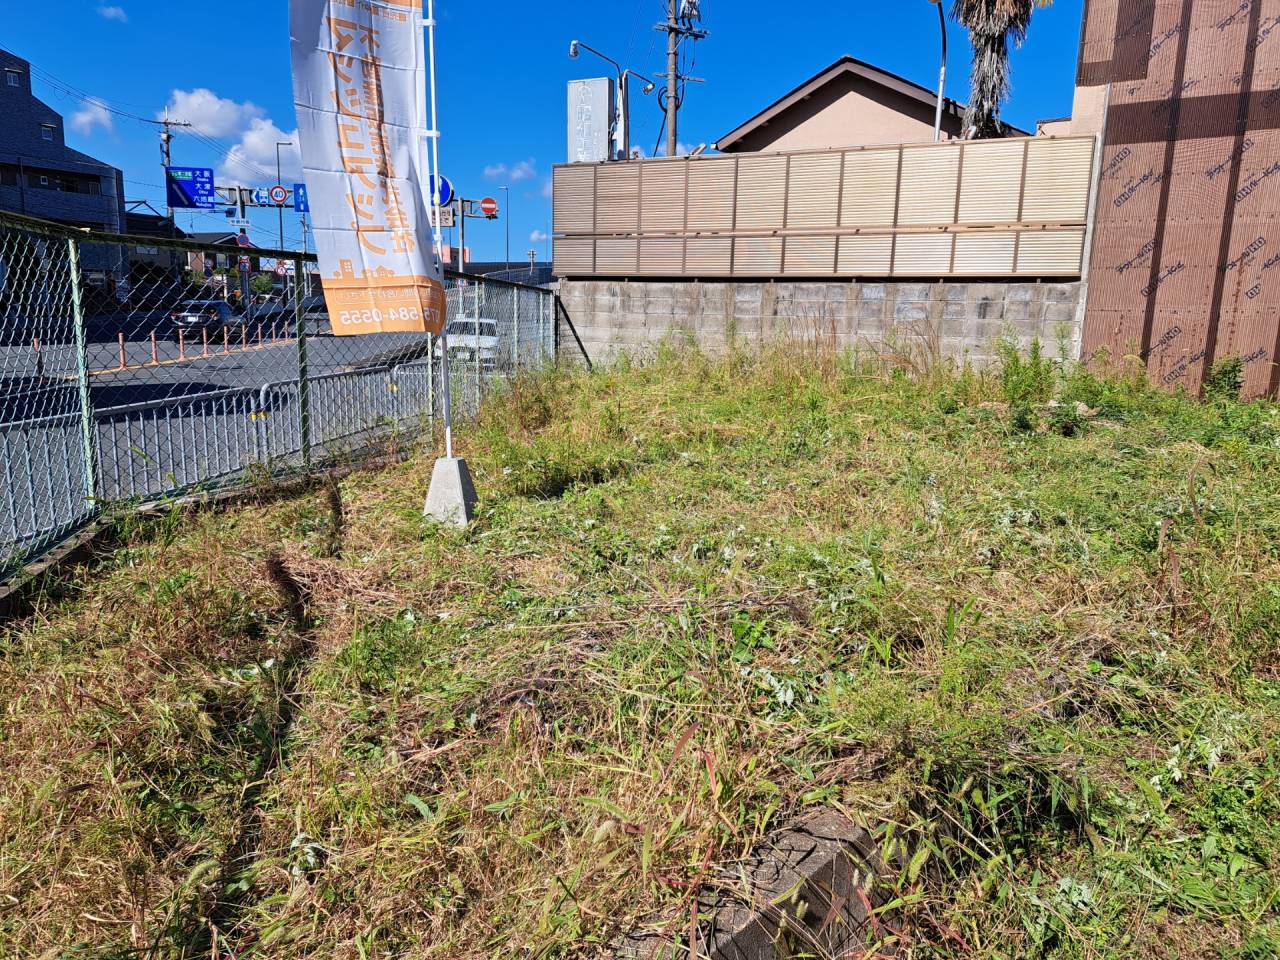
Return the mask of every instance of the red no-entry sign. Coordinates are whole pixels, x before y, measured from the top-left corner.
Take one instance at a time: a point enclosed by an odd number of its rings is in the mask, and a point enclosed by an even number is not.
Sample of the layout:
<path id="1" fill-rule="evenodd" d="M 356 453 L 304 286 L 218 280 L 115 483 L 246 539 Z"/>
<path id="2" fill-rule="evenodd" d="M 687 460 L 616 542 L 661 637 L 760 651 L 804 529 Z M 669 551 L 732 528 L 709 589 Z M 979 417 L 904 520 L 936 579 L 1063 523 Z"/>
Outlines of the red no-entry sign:
<path id="1" fill-rule="evenodd" d="M 482 213 L 488 218 L 492 218 L 497 216 L 499 208 L 498 202 L 493 197 L 487 197 L 482 200 L 480 205 Z"/>

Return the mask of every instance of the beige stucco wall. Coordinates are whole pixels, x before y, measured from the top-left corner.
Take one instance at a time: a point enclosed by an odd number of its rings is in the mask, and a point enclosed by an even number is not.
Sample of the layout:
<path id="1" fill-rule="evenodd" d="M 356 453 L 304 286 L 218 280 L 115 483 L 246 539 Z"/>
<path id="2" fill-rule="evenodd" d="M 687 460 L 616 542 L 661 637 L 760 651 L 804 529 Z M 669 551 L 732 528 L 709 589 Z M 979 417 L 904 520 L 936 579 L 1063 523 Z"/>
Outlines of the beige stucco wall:
<path id="1" fill-rule="evenodd" d="M 930 142 L 933 138 L 934 108 L 913 98 L 894 92 L 860 77 L 846 75 L 836 79 L 729 148 L 730 152 L 769 152 L 844 148 L 884 144 Z M 944 138 L 951 139 L 960 133 L 961 120 L 957 117 L 943 115 Z"/>
<path id="2" fill-rule="evenodd" d="M 1093 135 L 1101 132 L 1105 121 L 1106 101 L 1106 86 L 1076 87 L 1070 130 L 1070 135 Z"/>
<path id="3" fill-rule="evenodd" d="M 1037 126 L 1037 136 L 1045 136 L 1052 137 L 1067 136 L 1071 134 L 1072 126 L 1072 117 L 1063 119 L 1044 121 L 1039 122 Z"/>

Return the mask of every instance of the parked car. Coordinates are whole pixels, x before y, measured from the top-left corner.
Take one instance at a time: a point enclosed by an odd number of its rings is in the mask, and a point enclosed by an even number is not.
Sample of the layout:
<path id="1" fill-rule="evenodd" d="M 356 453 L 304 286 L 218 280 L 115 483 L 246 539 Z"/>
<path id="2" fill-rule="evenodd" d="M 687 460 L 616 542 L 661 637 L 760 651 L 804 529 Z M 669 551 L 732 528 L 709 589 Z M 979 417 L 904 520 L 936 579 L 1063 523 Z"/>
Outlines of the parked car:
<path id="1" fill-rule="evenodd" d="M 461 317 L 449 322 L 446 329 L 450 359 L 459 362 L 479 363 L 484 369 L 493 369 L 497 363 L 500 340 L 497 320 Z"/>
<path id="2" fill-rule="evenodd" d="M 328 312 L 326 302 L 323 295 L 312 295 L 303 298 L 303 307 L 304 315 L 309 318 L 317 318 L 328 319 Z"/>
<path id="3" fill-rule="evenodd" d="M 211 338 L 221 334 L 224 329 L 233 329 L 237 331 L 244 325 L 244 318 L 236 313 L 228 303 L 218 300 L 191 300 L 180 303 L 170 314 L 173 336 L 176 341 L 180 334 L 188 342 L 200 338 L 206 330 Z"/>

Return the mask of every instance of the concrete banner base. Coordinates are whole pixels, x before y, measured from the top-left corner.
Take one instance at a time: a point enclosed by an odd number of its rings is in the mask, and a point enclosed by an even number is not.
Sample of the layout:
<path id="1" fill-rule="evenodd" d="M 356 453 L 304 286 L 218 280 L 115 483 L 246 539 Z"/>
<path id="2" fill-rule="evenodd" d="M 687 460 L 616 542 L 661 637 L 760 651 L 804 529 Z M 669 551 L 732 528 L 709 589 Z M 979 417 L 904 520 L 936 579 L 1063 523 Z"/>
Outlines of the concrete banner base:
<path id="1" fill-rule="evenodd" d="M 427 517 L 443 524 L 460 528 L 467 527 L 473 518 L 477 498 L 471 476 L 465 460 L 458 458 L 439 458 L 435 463 L 424 512 Z"/>

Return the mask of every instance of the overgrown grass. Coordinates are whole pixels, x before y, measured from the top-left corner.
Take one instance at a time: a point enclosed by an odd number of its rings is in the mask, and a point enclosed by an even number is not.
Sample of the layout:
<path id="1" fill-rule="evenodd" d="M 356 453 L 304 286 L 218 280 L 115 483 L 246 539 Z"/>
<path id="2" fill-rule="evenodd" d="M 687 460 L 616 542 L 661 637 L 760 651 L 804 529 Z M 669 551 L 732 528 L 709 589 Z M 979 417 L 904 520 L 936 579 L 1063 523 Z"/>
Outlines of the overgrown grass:
<path id="1" fill-rule="evenodd" d="M 687 911 L 691 891 L 805 808 L 834 805 L 909 840 L 916 856 L 900 882 L 912 957 L 1272 957 L 1280 950 L 1280 723 L 1280 410 L 1220 395 L 1205 405 L 1151 390 L 1139 377 L 1097 376 L 1010 351 L 996 372 L 938 369 L 917 378 L 796 350 L 765 358 L 662 354 L 654 364 L 517 381 L 463 436 L 482 499 L 478 522 L 462 535 L 428 526 L 418 516 L 430 455 L 270 505 L 175 517 L 160 529 L 138 530 L 107 566 L 85 571 L 0 641 L 0 685 L 6 692 L 0 756 L 0 955 L 390 958 L 593 957 L 633 924 Z M 305 618 L 290 610 L 290 590 L 304 598 Z"/>

